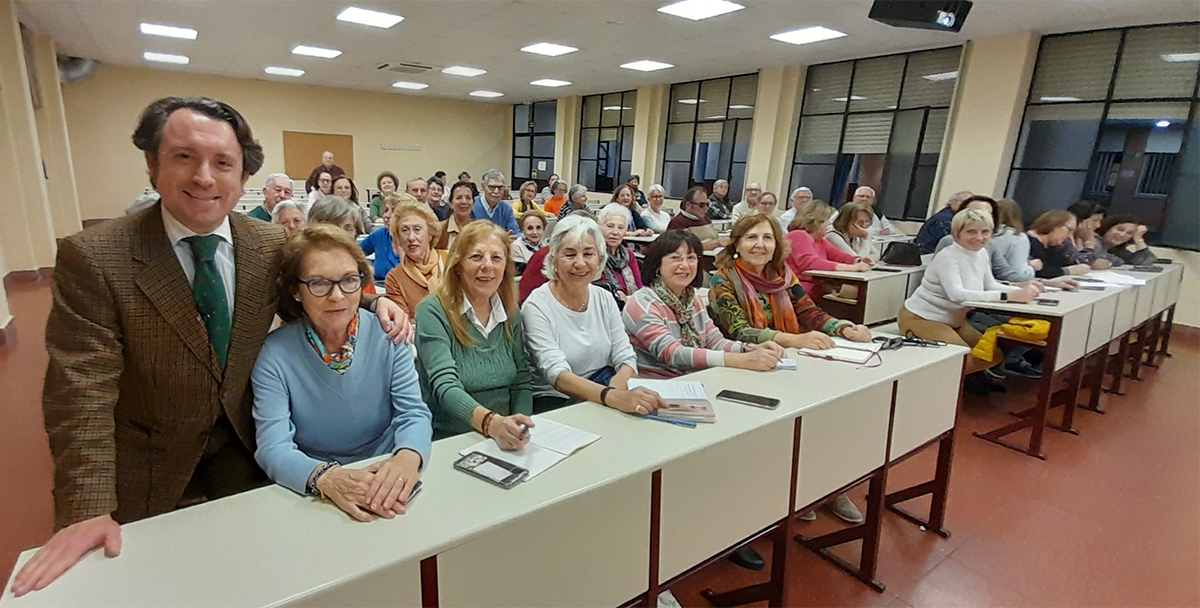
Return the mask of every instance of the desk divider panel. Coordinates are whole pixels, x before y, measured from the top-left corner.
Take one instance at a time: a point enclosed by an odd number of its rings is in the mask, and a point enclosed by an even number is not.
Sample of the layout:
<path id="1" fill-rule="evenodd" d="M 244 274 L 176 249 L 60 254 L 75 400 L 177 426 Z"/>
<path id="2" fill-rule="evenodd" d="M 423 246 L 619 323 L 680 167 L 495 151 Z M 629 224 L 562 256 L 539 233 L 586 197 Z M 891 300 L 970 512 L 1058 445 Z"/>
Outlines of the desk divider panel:
<path id="1" fill-rule="evenodd" d="M 1164 278 L 1168 284 L 1167 306 L 1178 304 L 1179 297 L 1183 276 L 1183 272 L 1181 267 L 1173 267 L 1169 269 L 1170 275 Z"/>
<path id="2" fill-rule="evenodd" d="M 898 382 L 895 412 L 892 429 L 891 452 L 888 456 L 889 460 L 900 458 L 953 427 L 955 423 L 963 359 L 950 359 L 903 376 Z"/>
<path id="3" fill-rule="evenodd" d="M 1168 293 L 1170 289 L 1169 278 L 1163 275 L 1167 272 L 1164 270 L 1164 274 L 1160 274 L 1153 279 L 1154 295 L 1152 305 L 1151 314 L 1154 315 L 1161 313 L 1168 305 Z"/>
<path id="4" fill-rule="evenodd" d="M 704 449 L 683 459 L 670 462 L 662 468 L 659 582 L 663 583 L 787 516 L 790 506 L 790 482 L 795 420 L 787 419 Z"/>
<path id="5" fill-rule="evenodd" d="M 348 582 L 283 605 L 301 608 L 334 608 L 346 606 L 352 606 L 364 608 L 411 607 L 418 607 L 422 605 L 420 570 L 419 562 L 408 562 L 384 569 L 357 580 Z"/>
<path id="6" fill-rule="evenodd" d="M 470 606 L 506 607 L 533 606 L 617 606 L 647 591 L 649 569 L 651 473 L 647 472 L 565 499 L 498 530 L 437 555 L 439 605 L 445 607 Z"/>
<path id="7" fill-rule="evenodd" d="M 1072 311 L 1062 318 L 1062 326 L 1054 371 L 1058 371 L 1073 363 L 1083 357 L 1087 351 L 1088 337 L 1093 305 L 1086 305 Z"/>
<path id="8" fill-rule="evenodd" d="M 1137 288 L 1129 287 L 1121 290 L 1118 295 L 1117 304 L 1114 320 L 1113 335 L 1119 336 L 1129 331 L 1134 326 L 1135 322 L 1134 314 L 1137 302 Z"/>
<path id="9" fill-rule="evenodd" d="M 1151 309 L 1153 297 L 1153 285 L 1149 281 L 1144 285 L 1133 287 L 1137 292 L 1137 300 L 1134 317 L 1134 324 L 1139 325 L 1148 319 L 1152 313 Z"/>
<path id="10" fill-rule="evenodd" d="M 867 297 L 864 309 L 864 324 L 871 325 L 895 319 L 907 296 L 908 277 L 904 275 L 898 275 L 870 281 L 867 286 Z M 859 297 L 863 297 L 861 293 Z"/>
<path id="11" fill-rule="evenodd" d="M 1090 353 L 1112 340 L 1114 321 L 1117 310 L 1118 299 L 1121 294 L 1113 289 L 1105 298 L 1096 302 L 1092 306 L 1092 313 L 1086 346 L 1086 352 Z"/>
<path id="12" fill-rule="evenodd" d="M 882 466 L 885 460 L 891 406 L 892 382 L 885 382 L 803 412 L 802 421 L 796 504 L 797 508 L 810 504 Z"/>

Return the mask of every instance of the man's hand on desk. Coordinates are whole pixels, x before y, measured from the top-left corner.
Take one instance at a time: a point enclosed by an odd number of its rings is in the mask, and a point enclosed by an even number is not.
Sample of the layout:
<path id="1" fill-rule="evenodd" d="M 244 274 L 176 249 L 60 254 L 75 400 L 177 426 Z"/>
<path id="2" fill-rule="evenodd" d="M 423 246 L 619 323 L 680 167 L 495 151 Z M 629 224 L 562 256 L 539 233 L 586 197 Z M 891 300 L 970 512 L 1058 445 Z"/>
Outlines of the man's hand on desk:
<path id="1" fill-rule="evenodd" d="M 96 548 L 104 547 L 106 557 L 115 557 L 120 554 L 122 542 L 120 526 L 107 514 L 76 523 L 58 531 L 50 540 L 22 569 L 16 576 L 13 587 L 14 596 L 19 597 L 29 592 L 43 589 L 76 564 L 86 555 Z"/>

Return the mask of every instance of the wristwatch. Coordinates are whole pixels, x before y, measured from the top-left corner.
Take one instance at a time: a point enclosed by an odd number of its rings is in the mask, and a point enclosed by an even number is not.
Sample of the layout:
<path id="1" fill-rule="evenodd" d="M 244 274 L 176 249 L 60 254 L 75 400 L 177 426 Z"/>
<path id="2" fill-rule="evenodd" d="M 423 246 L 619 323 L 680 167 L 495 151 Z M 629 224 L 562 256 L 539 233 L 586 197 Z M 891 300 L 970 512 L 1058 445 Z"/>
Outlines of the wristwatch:
<path id="1" fill-rule="evenodd" d="M 1008 300 L 1008 293 L 1006 292 L 1001 292 L 1000 299 L 1003 302 Z"/>

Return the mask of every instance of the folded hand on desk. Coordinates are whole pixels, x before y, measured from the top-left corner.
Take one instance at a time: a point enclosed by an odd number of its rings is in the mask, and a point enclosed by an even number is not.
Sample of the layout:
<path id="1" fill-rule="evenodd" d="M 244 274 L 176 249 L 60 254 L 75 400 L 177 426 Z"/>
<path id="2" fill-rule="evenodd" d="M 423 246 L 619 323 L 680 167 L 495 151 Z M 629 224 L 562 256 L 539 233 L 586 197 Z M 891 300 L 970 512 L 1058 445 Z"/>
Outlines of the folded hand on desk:
<path id="1" fill-rule="evenodd" d="M 1028 285 L 1022 287 L 1021 291 L 1009 292 L 1008 295 L 1008 301 L 1020 303 L 1028 303 L 1035 299 L 1040 294 L 1040 289 Z"/>
<path id="2" fill-rule="evenodd" d="M 821 350 L 833 348 L 834 344 L 831 338 L 827 335 L 819 331 L 812 331 L 801 334 L 779 334 L 776 338 L 782 345 L 798 349 L 807 348 Z"/>
<path id="3" fill-rule="evenodd" d="M 742 353 L 730 353 L 725 355 L 725 364 L 729 367 L 754 371 L 770 371 L 775 369 L 778 363 L 785 355 L 784 349 L 774 342 L 766 342 L 758 345 L 747 345 L 747 350 Z"/>
<path id="4" fill-rule="evenodd" d="M 863 325 L 859 324 L 860 325 L 846 326 L 841 329 L 840 334 L 846 339 L 857 342 L 868 342 L 872 340 L 870 329 Z"/>
<path id="5" fill-rule="evenodd" d="M 667 406 L 659 394 L 648 389 L 639 387 L 632 390 L 613 389 L 607 396 L 606 401 L 608 406 L 623 412 L 636 415 L 652 414 L 660 408 Z"/>
<path id="6" fill-rule="evenodd" d="M 392 458 L 370 466 L 365 469 L 374 473 L 366 498 L 366 502 L 370 510 L 386 518 L 391 518 L 406 511 L 407 502 L 413 488 L 420 477 L 421 456 L 414 451 L 409 449 L 400 449 Z"/>
<path id="7" fill-rule="evenodd" d="M 107 557 L 115 557 L 120 554 L 122 542 L 120 526 L 107 514 L 76 523 L 58 531 L 50 540 L 22 569 L 15 578 L 12 589 L 15 596 L 19 597 L 31 591 L 42 590 L 94 549 L 103 546 Z"/>

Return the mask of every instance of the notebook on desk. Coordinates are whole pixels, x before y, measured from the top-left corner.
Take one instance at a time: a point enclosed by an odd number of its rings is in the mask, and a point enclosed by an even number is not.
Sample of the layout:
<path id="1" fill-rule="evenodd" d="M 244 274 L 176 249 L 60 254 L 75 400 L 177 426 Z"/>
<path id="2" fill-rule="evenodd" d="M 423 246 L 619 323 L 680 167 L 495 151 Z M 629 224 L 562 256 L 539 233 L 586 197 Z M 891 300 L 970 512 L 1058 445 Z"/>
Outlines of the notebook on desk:
<path id="1" fill-rule="evenodd" d="M 479 452 L 501 461 L 527 469 L 529 473 L 527 480 L 532 479 L 600 438 L 597 434 L 592 433 L 538 416 L 532 416 L 534 426 L 530 428 L 530 440 L 521 450 L 509 451 L 502 450 L 495 441 L 490 438 L 459 451 L 459 455 L 464 455 L 474 452 Z"/>
<path id="2" fill-rule="evenodd" d="M 656 414 L 665 418 L 711 423 L 715 421 L 715 411 L 700 382 L 677 380 L 660 380 L 635 378 L 628 381 L 629 389 L 645 388 L 659 394 L 667 404 L 667 407 L 659 409 Z"/>
<path id="3" fill-rule="evenodd" d="M 870 342 L 857 342 L 838 337 L 831 337 L 836 347 L 824 350 L 805 348 L 799 349 L 800 353 L 806 356 L 822 359 L 853 363 L 861 365 L 867 363 L 882 347 L 882 343 Z"/>

